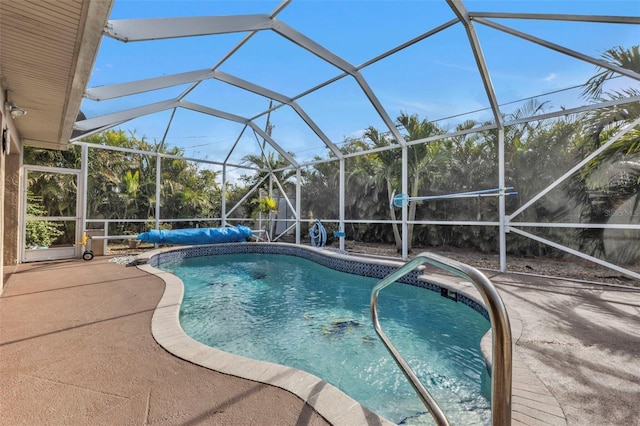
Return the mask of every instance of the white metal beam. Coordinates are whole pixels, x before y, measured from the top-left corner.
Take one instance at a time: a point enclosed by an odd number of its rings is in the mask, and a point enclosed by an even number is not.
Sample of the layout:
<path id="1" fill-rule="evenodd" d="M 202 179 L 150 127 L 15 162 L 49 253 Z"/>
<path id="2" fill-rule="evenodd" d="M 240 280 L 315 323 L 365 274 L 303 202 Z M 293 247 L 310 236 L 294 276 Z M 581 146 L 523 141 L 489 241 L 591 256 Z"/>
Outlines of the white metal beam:
<path id="1" fill-rule="evenodd" d="M 226 228 L 227 223 L 226 219 L 227 217 L 226 206 L 227 192 L 226 194 L 227 184 L 227 166 L 225 163 L 222 168 L 222 175 L 221 198 L 221 226 Z"/>
<path id="2" fill-rule="evenodd" d="M 360 70 L 389 56 L 398 52 L 431 36 L 436 34 L 458 23 L 458 19 L 453 19 L 422 34 L 375 57 L 363 63 L 356 68 Z"/>
<path id="3" fill-rule="evenodd" d="M 107 130 L 122 123 L 114 123 L 116 124 L 111 124 L 91 130 L 92 131 L 85 132 L 69 140 L 69 143 L 72 144 L 94 134 Z"/>
<path id="4" fill-rule="evenodd" d="M 395 124 L 382 105 L 360 72 L 354 72 L 354 77 L 361 88 L 378 114 L 382 119 L 400 146 L 406 146 L 406 142 L 404 138 L 398 130 Z"/>
<path id="5" fill-rule="evenodd" d="M 227 216 L 237 209 L 241 204 L 251 196 L 251 194 L 255 192 L 260 186 L 260 185 L 271 175 L 267 174 L 261 178 L 238 202 L 227 212 Z"/>
<path id="6" fill-rule="evenodd" d="M 89 131 L 98 128 L 115 125 L 125 122 L 138 117 L 151 114 L 176 107 L 179 103 L 173 99 L 160 102 L 117 112 L 75 122 L 74 129 L 82 131 Z"/>
<path id="7" fill-rule="evenodd" d="M 146 151 L 134 149 L 118 147 L 116 146 L 96 145 L 95 143 L 85 142 L 75 142 L 72 144 L 82 146 L 87 145 L 92 148 L 137 154 L 152 156 L 159 156 L 162 158 L 181 160 L 221 166 L 226 165 L 234 168 L 261 171 L 268 171 L 256 167 L 244 165 L 228 163 L 224 163 L 216 161 L 207 160 L 198 158 L 186 157 L 182 155 L 163 154 L 153 151 Z"/>
<path id="8" fill-rule="evenodd" d="M 188 72 L 127 82 L 118 84 L 101 86 L 87 89 L 85 92 L 85 97 L 95 101 L 101 101 L 151 91 L 179 85 L 191 82 L 200 81 L 213 77 L 213 72 L 209 69 L 202 69 Z"/>
<path id="9" fill-rule="evenodd" d="M 155 225 L 155 229 L 159 229 L 160 225 L 161 212 L 162 200 L 162 158 L 159 154 L 156 157 L 156 176 L 155 199 L 155 213 L 154 217 Z"/>
<path id="10" fill-rule="evenodd" d="M 186 101 L 179 101 L 178 103 L 181 107 L 213 116 L 231 121 L 238 122 L 249 126 L 263 138 L 280 154 L 295 167 L 299 166 L 296 160 L 285 150 L 281 147 L 268 135 L 254 123 L 247 118 L 232 114 L 223 111 Z"/>
<path id="11" fill-rule="evenodd" d="M 507 264 L 507 257 L 506 236 L 508 219 L 506 213 L 506 206 L 504 193 L 499 198 L 498 212 L 499 214 L 499 267 L 501 272 L 506 272 Z M 506 187 L 505 178 L 505 147 L 504 128 L 500 128 L 498 132 L 498 187 L 502 189 Z"/>
<path id="12" fill-rule="evenodd" d="M 337 158 L 343 158 L 343 154 L 339 149 L 326 135 L 296 102 L 292 101 L 289 105 L 292 107 L 301 118 L 311 129 L 324 143 L 332 152 Z"/>
<path id="13" fill-rule="evenodd" d="M 115 39 L 126 42 L 153 40 L 230 33 L 264 30 L 273 28 L 273 22 L 268 14 L 218 16 L 196 17 L 162 18 L 109 20 L 104 30 L 104 34 Z"/>
<path id="14" fill-rule="evenodd" d="M 607 69 L 637 80 L 640 80 L 640 75 L 630 69 L 621 67 L 617 65 L 598 59 L 592 57 L 573 50 L 522 32 L 514 29 L 483 18 L 476 18 L 475 21 L 490 27 L 534 43 L 558 52 L 592 64 L 602 68 Z"/>
<path id="15" fill-rule="evenodd" d="M 408 203 L 403 203 L 401 210 L 401 222 L 402 250 L 402 260 L 408 260 L 409 250 L 409 244 L 411 243 L 409 240 L 408 207 Z M 405 144 L 402 148 L 401 181 L 401 189 L 403 194 L 409 194 L 408 156 L 408 148 Z"/>
<path id="16" fill-rule="evenodd" d="M 522 119 L 512 120 L 504 123 L 507 126 L 540 120 L 570 115 L 593 110 L 606 108 L 640 101 L 640 95 L 636 96 L 591 104 L 580 107 L 570 108 L 563 110 L 521 118 Z"/>
<path id="17" fill-rule="evenodd" d="M 294 167 L 299 167 L 299 163 L 285 150 L 278 144 L 265 132 L 257 126 L 254 122 L 250 121 L 251 122 L 246 123 L 257 133 L 264 139 L 284 158 Z"/>
<path id="18" fill-rule="evenodd" d="M 345 192 L 346 194 L 345 185 L 346 180 L 345 165 L 345 161 L 343 157 L 339 161 L 339 220 L 338 231 L 344 233 L 346 236 L 345 217 Z M 345 251 L 345 237 L 340 236 L 339 239 L 339 248 L 341 251 Z"/>
<path id="19" fill-rule="evenodd" d="M 490 12 L 469 12 L 471 19 L 478 18 L 492 18 L 515 19 L 548 20 L 553 20 L 579 22 L 604 23 L 625 24 L 640 24 L 640 17 L 632 16 L 591 15 L 563 14 L 520 13 Z"/>
<path id="20" fill-rule="evenodd" d="M 296 172 L 296 211 L 299 213 L 296 217 L 296 232 L 295 236 L 296 244 L 301 245 L 301 218 L 302 214 L 301 205 L 302 202 L 301 197 L 301 169 L 297 167 Z"/>
<path id="21" fill-rule="evenodd" d="M 525 227 L 554 228 L 568 228 L 591 229 L 608 229 L 631 230 L 640 230 L 640 224 L 615 224 L 593 223 L 575 223 L 563 222 L 553 223 L 545 222 L 547 223 L 533 222 L 516 222 L 514 221 L 510 223 L 512 226 Z"/>
<path id="22" fill-rule="evenodd" d="M 223 111 L 187 101 L 181 100 L 183 101 L 177 101 L 178 106 L 194 111 L 202 113 L 208 115 L 213 116 L 227 120 L 236 122 L 244 124 L 248 124 L 250 120 L 244 117 L 233 114 Z"/>
<path id="23" fill-rule="evenodd" d="M 283 104 L 288 105 L 293 108 L 296 112 L 333 153 L 339 158 L 343 155 L 339 150 L 320 129 L 299 105 L 290 98 L 284 95 L 247 81 L 220 71 L 214 71 L 213 78 L 257 94 L 277 101 Z"/>
<path id="24" fill-rule="evenodd" d="M 510 215 L 510 219 L 512 219 L 524 211 L 541 198 L 563 182 L 589 162 L 600 154 L 632 129 L 640 124 L 640 118 L 638 118 L 619 132 L 596 150 L 589 155 L 556 180 Z"/>
<path id="25" fill-rule="evenodd" d="M 257 94 L 277 101 L 283 104 L 288 105 L 293 108 L 302 119 L 339 159 L 342 155 L 336 145 L 332 143 L 329 139 L 298 104 L 294 102 L 291 98 L 279 93 L 242 79 L 236 77 L 220 71 L 214 71 L 213 78 Z"/>
<path id="26" fill-rule="evenodd" d="M 345 72 L 352 75 L 356 72 L 356 67 L 311 39 L 300 33 L 283 22 L 274 18 L 273 21 L 274 24 L 272 29 L 277 33 L 299 46 Z"/>
<path id="27" fill-rule="evenodd" d="M 551 113 L 531 116 L 516 120 L 505 122 L 505 126 L 552 118 L 569 115 L 616 105 L 640 101 L 640 96 L 628 98 L 624 100 L 609 101 L 576 108 L 568 109 Z M 464 130 L 452 132 L 411 141 L 406 143 L 407 146 L 411 146 L 468 134 L 497 129 L 495 124 L 486 125 Z M 400 148 L 400 145 L 390 145 L 388 146 L 376 148 L 345 154 L 345 158 L 355 157 Z M 335 159 L 329 158 L 330 159 L 314 160 L 305 162 L 300 165 L 305 167 L 331 161 Z"/>
<path id="28" fill-rule="evenodd" d="M 264 87 L 239 78 L 229 74 L 217 70 L 212 72 L 212 77 L 218 80 L 248 91 L 282 103 L 287 104 L 291 102 L 291 98 L 274 91 L 268 89 Z"/>
<path id="29" fill-rule="evenodd" d="M 640 274 L 592 256 L 568 247 L 519 229 L 510 225 L 509 231 L 513 232 L 534 240 L 574 255 L 592 262 L 606 267 L 637 279 L 640 279 Z"/>
<path id="30" fill-rule="evenodd" d="M 242 129 L 240 133 L 238 135 L 234 143 L 227 154 L 223 163 L 227 165 L 227 163 L 238 144 L 242 137 L 248 126 L 249 125 L 245 124 Z"/>
<path id="31" fill-rule="evenodd" d="M 178 108 L 173 108 L 172 112 L 166 127 L 162 138 L 160 143 L 157 148 L 156 151 L 160 152 L 163 146 L 164 148 L 166 141 L 166 139 L 174 119 L 177 109 Z"/>
<path id="32" fill-rule="evenodd" d="M 286 203 L 292 211 L 295 216 L 295 219 L 297 219 L 299 214 L 299 212 L 295 209 L 290 200 L 286 192 L 280 182 L 274 174 L 270 174 L 274 177 L 274 180 L 280 191 L 285 200 Z"/>
<path id="33" fill-rule="evenodd" d="M 214 65 L 211 69 L 215 70 L 219 67 L 234 54 L 260 30 L 253 30 L 244 36 L 242 40 L 238 43 Z M 287 7 L 292 0 L 283 0 L 273 11 L 269 16 L 270 20 L 276 16 L 283 10 Z M 181 94 L 178 98 L 180 100 L 182 99 L 200 84 L 200 82 L 195 82 Z"/>
<path id="34" fill-rule="evenodd" d="M 460 21 L 465 28 L 472 52 L 474 56 L 488 98 L 491 106 L 495 121 L 500 129 L 503 127 L 503 119 L 492 82 L 490 74 L 486 65 L 478 37 L 475 29 L 468 12 L 461 0 L 446 0 L 449 5 Z"/>

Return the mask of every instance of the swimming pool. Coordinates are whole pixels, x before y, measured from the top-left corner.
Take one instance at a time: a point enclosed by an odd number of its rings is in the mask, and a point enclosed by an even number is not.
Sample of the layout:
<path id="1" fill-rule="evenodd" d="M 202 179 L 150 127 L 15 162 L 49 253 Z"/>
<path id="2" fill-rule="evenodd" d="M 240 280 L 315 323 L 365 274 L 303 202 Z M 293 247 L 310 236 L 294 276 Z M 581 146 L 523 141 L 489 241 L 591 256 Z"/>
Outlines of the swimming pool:
<path id="1" fill-rule="evenodd" d="M 379 279 L 345 274 L 302 258 L 272 254 L 243 253 L 182 259 L 160 264 L 161 268 L 179 276 L 185 284 L 185 295 L 180 313 L 182 328 L 197 340 L 225 351 L 294 367 L 321 377 L 379 414 L 397 423 L 429 424 L 430 418 L 422 404 L 378 339 L 371 325 L 369 303 L 371 289 Z M 488 396 L 489 388 L 484 361 L 478 343 L 489 327 L 489 322 L 478 312 L 442 297 L 438 293 L 408 285 L 393 285 L 382 293 L 379 303 L 382 326 L 439 402 L 454 424 L 487 424 L 490 420 Z"/>

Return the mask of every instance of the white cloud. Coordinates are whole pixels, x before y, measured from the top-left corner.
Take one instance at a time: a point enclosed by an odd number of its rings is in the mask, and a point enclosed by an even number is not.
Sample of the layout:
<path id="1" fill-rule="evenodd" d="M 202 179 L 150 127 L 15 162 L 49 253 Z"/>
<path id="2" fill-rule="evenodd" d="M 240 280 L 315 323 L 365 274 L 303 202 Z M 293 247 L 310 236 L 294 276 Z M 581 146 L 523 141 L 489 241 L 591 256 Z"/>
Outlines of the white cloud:
<path id="1" fill-rule="evenodd" d="M 550 82 L 556 79 L 557 78 L 557 74 L 556 73 L 552 73 L 547 76 L 548 77 L 543 78 L 543 81 L 548 82 Z"/>

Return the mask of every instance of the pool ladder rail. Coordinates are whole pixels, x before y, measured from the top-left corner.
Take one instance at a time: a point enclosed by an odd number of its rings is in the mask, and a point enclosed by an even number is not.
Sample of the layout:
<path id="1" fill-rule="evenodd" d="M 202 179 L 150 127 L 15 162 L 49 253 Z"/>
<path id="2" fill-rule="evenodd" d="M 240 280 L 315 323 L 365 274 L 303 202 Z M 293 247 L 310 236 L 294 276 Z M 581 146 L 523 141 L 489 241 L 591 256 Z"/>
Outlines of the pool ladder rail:
<path id="1" fill-rule="evenodd" d="M 378 319 L 377 302 L 379 292 L 423 264 L 427 263 L 449 272 L 470 282 L 478 289 L 484 301 L 490 317 L 492 333 L 492 385 L 491 390 L 492 426 L 511 426 L 512 374 L 512 359 L 511 330 L 508 316 L 505 306 L 494 285 L 486 276 L 476 269 L 463 263 L 455 261 L 439 255 L 426 253 L 421 253 L 394 272 L 385 277 L 373 288 L 371 296 L 371 312 L 374 328 L 377 333 L 392 356 L 424 403 L 438 425 L 451 425 L 443 411 L 386 335 L 382 330 Z"/>

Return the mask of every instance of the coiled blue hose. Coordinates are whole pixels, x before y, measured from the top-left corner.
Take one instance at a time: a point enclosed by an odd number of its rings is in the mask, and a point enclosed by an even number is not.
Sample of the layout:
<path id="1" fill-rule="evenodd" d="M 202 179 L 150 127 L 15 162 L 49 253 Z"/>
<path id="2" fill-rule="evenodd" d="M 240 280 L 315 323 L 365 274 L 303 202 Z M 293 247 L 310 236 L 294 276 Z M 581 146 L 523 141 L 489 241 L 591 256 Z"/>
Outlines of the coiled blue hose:
<path id="1" fill-rule="evenodd" d="M 324 227 L 318 219 L 310 229 L 311 245 L 314 247 L 324 247 L 327 241 L 327 235 L 326 231 Z"/>

